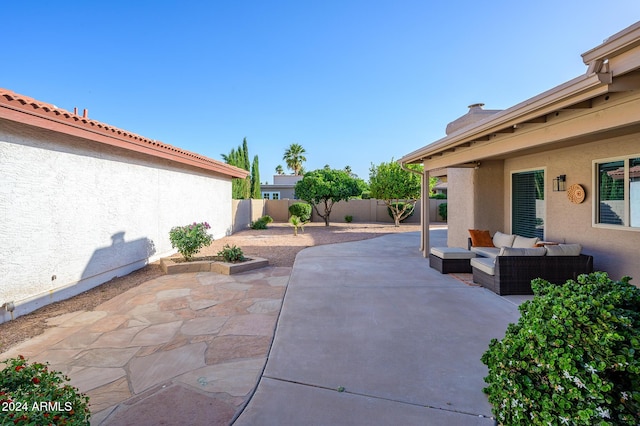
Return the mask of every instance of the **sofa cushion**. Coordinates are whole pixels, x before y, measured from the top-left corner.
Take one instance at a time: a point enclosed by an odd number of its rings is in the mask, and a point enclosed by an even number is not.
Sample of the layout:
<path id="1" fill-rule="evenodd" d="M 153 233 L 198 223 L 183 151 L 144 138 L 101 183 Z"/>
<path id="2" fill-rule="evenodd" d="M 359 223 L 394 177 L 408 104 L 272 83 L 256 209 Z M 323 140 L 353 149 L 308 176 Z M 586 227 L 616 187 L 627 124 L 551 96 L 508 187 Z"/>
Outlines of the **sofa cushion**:
<path id="1" fill-rule="evenodd" d="M 433 247 L 430 249 L 430 253 L 442 259 L 468 259 L 472 258 L 476 256 L 476 254 L 468 250 L 462 248 L 454 247 Z"/>
<path id="2" fill-rule="evenodd" d="M 494 245 L 492 239 L 488 230 L 483 230 L 469 229 L 470 236 L 472 241 L 472 246 L 477 247 L 493 247 Z"/>
<path id="3" fill-rule="evenodd" d="M 579 244 L 559 244 L 557 245 L 546 245 L 545 247 L 547 251 L 547 256 L 576 256 L 580 255 L 582 246 Z"/>
<path id="4" fill-rule="evenodd" d="M 471 247 L 471 251 L 475 253 L 477 255 L 483 257 L 490 258 L 494 258 L 499 255 L 500 249 L 496 247 Z"/>
<path id="5" fill-rule="evenodd" d="M 502 247 L 500 250 L 499 256 L 544 256 L 546 253 L 546 247 L 532 248 L 518 248 Z"/>
<path id="6" fill-rule="evenodd" d="M 513 243 L 511 247 L 516 248 L 533 248 L 539 240 L 539 238 L 535 237 L 531 238 L 525 237 L 518 235 L 516 235 L 514 239 Z"/>
<path id="7" fill-rule="evenodd" d="M 494 234 L 493 239 L 493 245 L 498 248 L 503 247 L 512 247 L 515 237 L 515 235 L 511 234 L 505 234 L 498 231 Z"/>
<path id="8" fill-rule="evenodd" d="M 472 258 L 470 261 L 471 266 L 476 268 L 481 271 L 490 275 L 495 275 L 495 259 L 491 258 Z"/>

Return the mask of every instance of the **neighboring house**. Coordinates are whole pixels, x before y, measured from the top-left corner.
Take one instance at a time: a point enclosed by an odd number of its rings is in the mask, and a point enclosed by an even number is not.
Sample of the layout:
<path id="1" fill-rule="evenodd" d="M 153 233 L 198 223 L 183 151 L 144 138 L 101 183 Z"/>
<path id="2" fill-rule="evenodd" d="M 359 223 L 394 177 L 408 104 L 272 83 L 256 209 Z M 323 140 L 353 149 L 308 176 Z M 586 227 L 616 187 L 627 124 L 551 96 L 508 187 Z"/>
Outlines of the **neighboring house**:
<path id="1" fill-rule="evenodd" d="M 82 116 L 4 89 L 0 89 L 0 279 L 0 322 L 29 312 L 43 305 L 78 294 L 118 276 L 127 274 L 161 257 L 175 252 L 170 243 L 168 233 L 173 226 L 205 221 L 211 225 L 211 234 L 217 239 L 232 232 L 231 178 L 246 177 L 247 171 L 157 141 L 148 139 L 88 118 L 85 110 Z"/>
<path id="2" fill-rule="evenodd" d="M 295 199 L 295 184 L 304 177 L 301 175 L 274 175 L 273 178 L 274 184 L 265 184 L 261 185 L 261 191 L 263 199 L 277 200 L 280 199 Z"/>
<path id="3" fill-rule="evenodd" d="M 448 187 L 448 246 L 467 247 L 468 229 L 486 229 L 540 237 L 547 241 L 581 243 L 584 252 L 593 255 L 595 269 L 605 271 L 616 278 L 626 275 L 636 278 L 631 282 L 640 283 L 640 263 L 637 258 L 640 245 L 640 70 L 640 22 L 612 36 L 581 56 L 588 70 L 585 74 L 503 111 L 489 111 L 478 119 L 455 121 L 447 136 L 402 157 L 400 163 L 423 163 L 425 169 L 424 184 L 433 170 L 447 167 Z M 429 249 L 428 230 L 429 217 L 427 212 L 422 219 L 422 250 L 426 257 Z M 470 114 L 476 112 L 480 105 L 473 105 Z"/>

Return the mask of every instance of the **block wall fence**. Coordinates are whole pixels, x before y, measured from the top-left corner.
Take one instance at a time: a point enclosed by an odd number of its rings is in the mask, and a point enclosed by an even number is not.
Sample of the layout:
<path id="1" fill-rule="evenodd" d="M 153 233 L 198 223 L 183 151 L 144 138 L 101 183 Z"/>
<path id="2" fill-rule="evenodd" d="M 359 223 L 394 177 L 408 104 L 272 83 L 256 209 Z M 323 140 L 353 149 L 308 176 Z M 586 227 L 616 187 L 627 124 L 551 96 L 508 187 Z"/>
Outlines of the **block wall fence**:
<path id="1" fill-rule="evenodd" d="M 271 216 L 275 222 L 287 222 L 289 218 L 289 206 L 301 200 L 282 199 L 280 200 L 233 200 L 232 205 L 234 222 L 233 227 L 233 233 L 247 228 L 251 222 L 265 215 Z M 342 201 L 333 206 L 329 222 L 338 223 L 345 223 L 345 215 L 353 215 L 353 222 L 372 222 L 393 223 L 393 219 L 389 215 L 384 201 L 375 199 L 358 200 Z M 444 221 L 438 213 L 439 205 L 447 202 L 447 199 L 430 199 L 430 217 L 435 218 L 435 221 Z M 404 223 L 420 224 L 420 201 L 415 204 L 415 211 L 412 217 L 408 218 Z M 322 218 L 313 209 L 312 216 L 312 222 L 323 222 Z M 324 207 L 320 206 L 321 212 Z"/>

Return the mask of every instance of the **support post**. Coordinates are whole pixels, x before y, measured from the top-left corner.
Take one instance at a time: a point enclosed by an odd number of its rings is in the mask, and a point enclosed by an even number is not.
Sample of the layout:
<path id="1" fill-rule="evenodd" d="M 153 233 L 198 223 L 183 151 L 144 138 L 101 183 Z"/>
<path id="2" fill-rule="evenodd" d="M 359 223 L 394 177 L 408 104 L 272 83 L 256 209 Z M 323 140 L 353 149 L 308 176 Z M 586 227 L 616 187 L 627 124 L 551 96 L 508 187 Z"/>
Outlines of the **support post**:
<path id="1" fill-rule="evenodd" d="M 425 258 L 428 258 L 429 254 L 429 235 L 430 213 L 429 186 L 429 173 L 425 163 L 424 171 L 422 176 L 421 201 L 421 250 Z"/>

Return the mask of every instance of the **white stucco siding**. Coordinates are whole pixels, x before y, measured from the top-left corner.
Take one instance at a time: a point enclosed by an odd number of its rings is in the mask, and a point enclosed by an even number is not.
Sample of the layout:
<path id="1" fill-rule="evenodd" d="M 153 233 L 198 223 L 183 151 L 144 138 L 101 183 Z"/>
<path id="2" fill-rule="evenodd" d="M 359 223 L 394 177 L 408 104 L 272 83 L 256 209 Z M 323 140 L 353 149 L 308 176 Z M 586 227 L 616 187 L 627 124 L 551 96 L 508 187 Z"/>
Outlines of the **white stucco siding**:
<path id="1" fill-rule="evenodd" d="M 159 257 L 174 252 L 167 237 L 171 227 L 206 220 L 212 227 L 210 233 L 218 239 L 231 230 L 231 181 L 228 177 L 205 173 L 189 167 L 76 138 L 0 120 L 0 260 L 0 304 L 49 297 L 39 305 L 78 293 L 113 278 L 130 272 Z"/>

